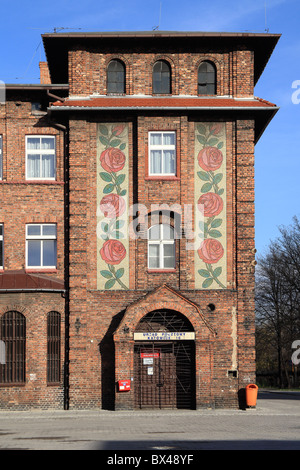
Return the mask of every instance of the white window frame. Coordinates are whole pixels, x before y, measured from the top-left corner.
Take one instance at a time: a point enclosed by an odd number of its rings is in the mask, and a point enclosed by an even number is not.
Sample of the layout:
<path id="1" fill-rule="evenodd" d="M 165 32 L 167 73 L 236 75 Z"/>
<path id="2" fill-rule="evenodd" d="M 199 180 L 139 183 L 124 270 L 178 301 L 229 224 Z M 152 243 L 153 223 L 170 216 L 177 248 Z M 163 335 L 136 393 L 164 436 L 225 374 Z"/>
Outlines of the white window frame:
<path id="1" fill-rule="evenodd" d="M 56 180 L 56 136 L 44 134 L 42 135 L 27 135 L 26 138 L 26 144 L 25 142 L 26 150 L 26 180 L 36 180 L 43 181 Z M 48 154 L 53 154 L 54 166 L 54 176 L 52 177 L 41 177 L 43 176 L 33 177 L 28 175 L 28 154 L 35 155 L 33 154 L 40 155 L 40 171 L 41 173 L 42 164 L 41 166 L 42 156 L 45 154 L 50 155 Z M 49 138 L 53 139 L 54 143 L 54 148 L 52 149 L 42 149 L 40 144 L 40 149 L 28 149 L 28 139 L 30 139 L 31 138 L 39 138 L 41 143 L 42 138 Z"/>
<path id="2" fill-rule="evenodd" d="M 176 143 L 176 131 L 151 131 L 148 135 L 148 161 L 149 175 L 154 176 L 176 176 L 177 166 Z M 156 151 L 154 150 L 161 151 L 161 163 L 162 171 L 156 173 L 151 171 L 151 151 Z M 174 151 L 174 172 L 168 173 L 165 172 L 164 164 L 163 151 Z M 166 134 L 174 134 L 174 144 L 170 145 L 163 144 L 163 136 Z M 158 145 L 151 144 L 151 136 L 154 134 L 160 134 L 162 143 Z"/>
<path id="3" fill-rule="evenodd" d="M 31 269 L 43 270 L 44 269 L 57 269 L 57 263 L 54 265 L 43 265 L 43 242 L 49 240 L 56 240 L 55 251 L 55 257 L 57 261 L 57 228 L 56 224 L 47 223 L 45 224 L 39 224 L 33 223 L 31 224 L 26 224 L 26 268 Z M 36 265 L 32 266 L 28 264 L 28 242 L 31 240 L 35 240 L 40 241 L 40 258 L 41 262 L 39 266 Z M 40 235 L 28 235 L 28 228 L 34 226 L 40 226 Z M 43 227 L 50 226 L 55 227 L 55 235 L 43 235 Z"/>
<path id="4" fill-rule="evenodd" d="M 3 137 L 4 136 L 0 135 L 0 180 L 4 179 L 3 178 Z"/>
<path id="5" fill-rule="evenodd" d="M 167 224 L 156 224 L 151 226 L 148 230 L 148 262 L 147 262 L 149 270 L 174 270 L 176 267 L 175 239 L 175 232 L 173 227 Z M 164 246 L 169 245 L 173 246 L 173 252 L 174 266 L 164 266 Z M 150 246 L 159 246 L 159 258 L 158 256 L 159 263 L 159 267 L 150 267 Z M 172 229 L 173 237 L 174 238 L 166 239 L 163 238 L 163 231 L 164 225 Z M 159 226 L 159 239 L 150 239 L 150 232 L 152 228 L 157 227 L 155 226 Z"/>
<path id="6" fill-rule="evenodd" d="M 0 268 L 1 270 L 4 269 L 4 224 L 2 223 L 0 223 L 0 227 L 2 228 L 2 233 L 0 235 L 0 244 L 2 244 L 2 257 L 0 257 Z"/>

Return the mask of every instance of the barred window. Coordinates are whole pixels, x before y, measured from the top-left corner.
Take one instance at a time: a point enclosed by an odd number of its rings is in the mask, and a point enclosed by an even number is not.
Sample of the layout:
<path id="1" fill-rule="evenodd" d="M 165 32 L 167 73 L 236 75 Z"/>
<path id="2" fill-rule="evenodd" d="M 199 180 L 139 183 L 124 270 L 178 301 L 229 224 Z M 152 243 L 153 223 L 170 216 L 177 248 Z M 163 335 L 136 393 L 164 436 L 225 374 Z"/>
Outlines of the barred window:
<path id="1" fill-rule="evenodd" d="M 61 367 L 61 317 L 59 313 L 54 311 L 50 311 L 47 316 L 47 383 L 60 383 Z"/>
<path id="2" fill-rule="evenodd" d="M 0 383 L 5 384 L 14 384 L 25 383 L 25 354 L 26 332 L 26 319 L 22 314 L 16 311 L 8 311 L 0 319 L 0 339 L 5 345 L 5 360 L 0 362 Z"/>

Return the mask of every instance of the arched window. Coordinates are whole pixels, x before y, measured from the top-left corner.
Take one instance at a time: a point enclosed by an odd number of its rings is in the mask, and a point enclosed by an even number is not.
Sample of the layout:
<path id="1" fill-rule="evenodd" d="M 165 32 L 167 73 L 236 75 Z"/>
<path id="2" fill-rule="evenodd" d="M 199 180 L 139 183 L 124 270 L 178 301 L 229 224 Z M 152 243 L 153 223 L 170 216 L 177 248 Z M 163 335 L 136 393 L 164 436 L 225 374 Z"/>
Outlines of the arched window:
<path id="1" fill-rule="evenodd" d="M 171 67 L 166 61 L 160 60 L 154 64 L 153 71 L 153 94 L 171 94 Z"/>
<path id="2" fill-rule="evenodd" d="M 153 269 L 175 269 L 175 246 L 174 231 L 173 227 L 167 224 L 156 224 L 149 228 L 148 235 L 148 268 Z"/>
<path id="3" fill-rule="evenodd" d="M 216 69 L 213 63 L 207 61 L 203 61 L 200 65 L 198 71 L 198 95 L 216 95 Z"/>
<path id="4" fill-rule="evenodd" d="M 0 319 L 0 338 L 5 345 L 5 360 L 0 365 L 0 383 L 5 384 L 16 384 L 25 382 L 25 352 L 26 330 L 26 321 L 24 316 L 20 313 L 16 311 L 8 311 Z"/>
<path id="5" fill-rule="evenodd" d="M 47 316 L 47 383 L 60 383 L 60 375 L 61 353 L 61 317 L 59 313 L 54 311 L 50 311 Z"/>
<path id="6" fill-rule="evenodd" d="M 107 70 L 107 93 L 125 94 L 126 90 L 126 76 L 125 65 L 122 61 L 118 60 L 112 60 L 109 64 Z"/>

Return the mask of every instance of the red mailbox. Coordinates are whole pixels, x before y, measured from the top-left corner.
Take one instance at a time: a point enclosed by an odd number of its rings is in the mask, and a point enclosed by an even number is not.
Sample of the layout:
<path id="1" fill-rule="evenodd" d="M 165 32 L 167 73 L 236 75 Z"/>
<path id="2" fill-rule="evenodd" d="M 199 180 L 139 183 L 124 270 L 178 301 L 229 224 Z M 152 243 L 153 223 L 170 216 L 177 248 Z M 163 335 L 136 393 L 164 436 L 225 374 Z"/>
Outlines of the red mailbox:
<path id="1" fill-rule="evenodd" d="M 120 380 L 119 379 L 118 384 L 119 391 L 130 391 L 130 380 Z"/>

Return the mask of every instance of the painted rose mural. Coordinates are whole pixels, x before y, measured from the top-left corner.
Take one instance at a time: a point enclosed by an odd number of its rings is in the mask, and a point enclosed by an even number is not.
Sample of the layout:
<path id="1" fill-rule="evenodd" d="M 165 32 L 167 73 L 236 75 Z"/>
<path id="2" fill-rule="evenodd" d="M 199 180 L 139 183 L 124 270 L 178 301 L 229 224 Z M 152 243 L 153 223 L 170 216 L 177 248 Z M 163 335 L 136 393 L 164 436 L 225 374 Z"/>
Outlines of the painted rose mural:
<path id="1" fill-rule="evenodd" d="M 211 288 L 215 289 L 226 288 L 226 280 L 227 276 L 226 269 L 226 127 L 224 123 L 195 123 L 195 219 L 197 238 L 197 247 L 195 255 L 195 288 Z"/>
<path id="2" fill-rule="evenodd" d="M 97 226 L 98 250 L 97 266 L 98 272 L 97 281 L 98 289 L 105 290 L 128 289 L 128 269 L 129 271 L 127 230 L 128 220 L 128 130 L 127 124 L 102 123 L 98 125 L 97 141 L 98 145 L 97 164 Z"/>

